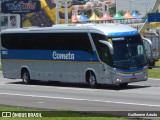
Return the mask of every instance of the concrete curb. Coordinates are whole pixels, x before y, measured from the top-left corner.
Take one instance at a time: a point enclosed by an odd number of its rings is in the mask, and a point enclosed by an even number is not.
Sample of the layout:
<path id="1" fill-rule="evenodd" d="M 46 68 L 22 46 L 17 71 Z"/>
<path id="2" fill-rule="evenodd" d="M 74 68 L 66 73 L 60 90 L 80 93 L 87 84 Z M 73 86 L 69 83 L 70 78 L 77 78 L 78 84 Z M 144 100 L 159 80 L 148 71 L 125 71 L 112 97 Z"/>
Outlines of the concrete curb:
<path id="1" fill-rule="evenodd" d="M 160 79 L 156 78 L 147 78 L 151 80 L 153 79 L 154 80 L 160 80 Z"/>

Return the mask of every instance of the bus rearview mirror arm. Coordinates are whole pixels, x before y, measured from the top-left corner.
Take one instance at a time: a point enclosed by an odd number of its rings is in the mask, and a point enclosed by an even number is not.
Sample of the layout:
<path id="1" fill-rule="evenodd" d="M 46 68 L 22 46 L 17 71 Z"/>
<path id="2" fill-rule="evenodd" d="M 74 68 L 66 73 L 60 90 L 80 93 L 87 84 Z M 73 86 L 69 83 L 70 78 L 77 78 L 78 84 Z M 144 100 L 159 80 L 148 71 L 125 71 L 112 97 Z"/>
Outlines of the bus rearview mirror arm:
<path id="1" fill-rule="evenodd" d="M 108 41 L 100 40 L 98 41 L 108 46 L 109 50 L 110 50 L 110 54 L 112 54 L 113 56 L 114 52 L 113 45 L 109 42 Z"/>

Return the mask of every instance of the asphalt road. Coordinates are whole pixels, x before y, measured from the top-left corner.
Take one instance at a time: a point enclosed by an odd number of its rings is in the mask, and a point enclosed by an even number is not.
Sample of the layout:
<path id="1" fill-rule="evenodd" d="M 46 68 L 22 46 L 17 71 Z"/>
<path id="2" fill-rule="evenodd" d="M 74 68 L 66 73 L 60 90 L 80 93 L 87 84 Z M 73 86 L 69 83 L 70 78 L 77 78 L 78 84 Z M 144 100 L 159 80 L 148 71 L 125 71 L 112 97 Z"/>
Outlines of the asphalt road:
<path id="1" fill-rule="evenodd" d="M 16 106 L 31 107 L 47 109 L 55 110 L 53 109 L 63 110 L 86 111 L 160 111 L 160 80 L 156 79 L 149 79 L 148 81 L 129 84 L 128 88 L 121 88 L 116 86 L 112 86 L 102 85 L 95 89 L 90 89 L 87 85 L 83 84 L 79 84 L 57 83 L 42 83 L 40 82 L 34 85 L 26 85 L 21 82 L 21 80 L 17 80 L 7 79 L 3 78 L 2 74 L 0 72 L 0 104 Z"/>

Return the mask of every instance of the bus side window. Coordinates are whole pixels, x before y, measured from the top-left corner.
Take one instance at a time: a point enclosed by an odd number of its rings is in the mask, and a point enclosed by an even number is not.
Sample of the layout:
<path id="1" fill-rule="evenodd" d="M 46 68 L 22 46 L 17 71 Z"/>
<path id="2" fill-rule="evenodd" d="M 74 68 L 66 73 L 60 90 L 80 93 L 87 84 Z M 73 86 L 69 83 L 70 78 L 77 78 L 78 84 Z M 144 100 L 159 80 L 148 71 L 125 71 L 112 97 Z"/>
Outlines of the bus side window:
<path id="1" fill-rule="evenodd" d="M 109 65 L 113 64 L 112 63 L 111 60 L 112 62 L 110 52 L 108 47 L 105 45 L 101 43 L 100 47 L 101 45 L 100 49 L 100 53 L 101 53 L 100 57 L 103 62 Z"/>
<path id="2" fill-rule="evenodd" d="M 49 40 L 48 38 L 49 43 L 52 39 L 53 43 L 49 45 L 52 45 L 52 47 L 50 46 L 52 49 L 59 50 L 73 50 L 82 51 L 86 52 L 91 53 L 93 52 L 91 44 L 87 33 L 53 33 L 52 35 L 51 33 Z"/>
<path id="3" fill-rule="evenodd" d="M 92 38 L 95 44 L 99 57 L 101 60 L 102 61 L 105 63 L 109 65 L 112 65 L 112 57 L 109 50 L 108 46 L 104 45 L 104 44 L 99 42 L 99 40 L 106 40 L 106 36 L 101 34 L 95 33 L 91 33 Z"/>
<path id="4" fill-rule="evenodd" d="M 87 33 L 74 33 L 74 35 L 70 35 L 74 38 L 74 41 L 71 42 L 73 42 L 75 46 L 78 46 L 76 47 L 83 51 L 87 52 L 91 54 L 93 54 L 93 50 L 90 42 L 89 37 Z"/>
<path id="5" fill-rule="evenodd" d="M 138 54 L 143 54 L 144 53 L 143 50 L 143 46 L 142 45 L 138 45 L 137 48 Z"/>

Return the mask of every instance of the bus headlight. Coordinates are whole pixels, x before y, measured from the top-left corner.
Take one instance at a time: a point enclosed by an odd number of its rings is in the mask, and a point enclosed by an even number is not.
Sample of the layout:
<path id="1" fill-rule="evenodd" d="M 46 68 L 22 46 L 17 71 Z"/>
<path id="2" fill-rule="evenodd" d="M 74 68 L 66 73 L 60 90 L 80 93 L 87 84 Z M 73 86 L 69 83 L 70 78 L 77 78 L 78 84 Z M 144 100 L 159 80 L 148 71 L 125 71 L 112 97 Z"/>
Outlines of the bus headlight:
<path id="1" fill-rule="evenodd" d="M 147 79 L 147 76 L 145 74 L 144 79 Z"/>
<path id="2" fill-rule="evenodd" d="M 117 82 L 121 82 L 121 79 L 117 78 L 117 80 L 116 78 Z"/>

